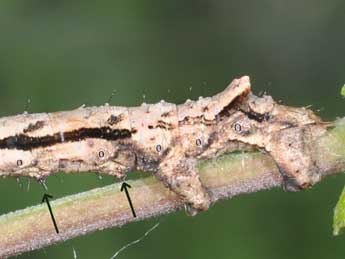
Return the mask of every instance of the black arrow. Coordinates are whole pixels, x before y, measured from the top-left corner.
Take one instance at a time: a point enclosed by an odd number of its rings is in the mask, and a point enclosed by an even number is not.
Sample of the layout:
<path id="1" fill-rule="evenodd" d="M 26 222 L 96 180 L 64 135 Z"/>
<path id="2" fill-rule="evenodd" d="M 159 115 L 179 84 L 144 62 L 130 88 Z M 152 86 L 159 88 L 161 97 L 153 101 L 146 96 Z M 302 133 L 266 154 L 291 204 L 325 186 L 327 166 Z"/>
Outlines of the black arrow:
<path id="1" fill-rule="evenodd" d="M 132 211 L 133 217 L 136 217 L 136 214 L 131 200 L 129 194 L 127 187 L 130 188 L 131 188 L 131 186 L 125 182 L 123 182 L 121 186 L 121 193 L 124 189 L 125 190 L 126 195 Z"/>
<path id="2" fill-rule="evenodd" d="M 49 198 L 53 198 L 54 197 L 48 194 L 44 194 L 42 201 L 43 202 L 41 203 L 46 202 L 51 216 L 56 232 L 56 233 L 60 233 L 59 232 L 56 221 L 55 220 L 52 210 L 52 209 L 49 202 Z"/>

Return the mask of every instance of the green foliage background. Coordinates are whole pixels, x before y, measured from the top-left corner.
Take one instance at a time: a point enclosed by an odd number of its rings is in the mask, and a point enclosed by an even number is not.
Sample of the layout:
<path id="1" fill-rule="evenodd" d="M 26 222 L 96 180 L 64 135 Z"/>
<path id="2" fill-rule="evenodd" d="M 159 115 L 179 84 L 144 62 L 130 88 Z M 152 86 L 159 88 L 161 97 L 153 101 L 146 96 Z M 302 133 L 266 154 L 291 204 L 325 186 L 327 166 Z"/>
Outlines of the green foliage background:
<path id="1" fill-rule="evenodd" d="M 244 74 L 250 74 L 255 94 L 264 91 L 287 104 L 296 106 L 311 105 L 323 118 L 331 120 L 344 115 L 344 101 L 339 92 L 345 80 L 344 62 L 345 50 L 344 16 L 345 2 L 340 0 L 322 1 L 292 1 L 274 0 L 252 1 L 204 1 L 200 0 L 186 1 L 34 1 L 2 0 L 0 4 L 0 116 L 22 113 L 31 98 L 28 112 L 47 112 L 72 109 L 82 105 L 98 105 L 106 103 L 114 90 L 111 105 L 138 105 L 144 102 L 156 102 L 161 99 L 179 103 L 186 99 L 212 95 L 223 89 L 230 80 Z M 120 254 L 119 258 L 135 259 L 156 258 L 304 258 L 344 258 L 345 236 L 332 237 L 332 212 L 345 180 L 345 176 L 337 176 L 326 180 L 311 190 L 299 193 L 286 193 L 276 190 L 239 197 L 216 204 L 210 211 L 191 219 L 183 212 L 129 225 L 119 229 L 112 229 L 77 238 L 55 246 L 23 255 L 17 258 L 73 258 L 73 247 L 79 258 L 109 258 L 121 247 L 139 237 L 159 220 L 162 224 L 142 242 Z M 0 179 L 0 214 L 39 203 L 44 191 L 40 185 L 32 180 L 29 189 L 27 179 Z M 109 177 L 98 178 L 95 174 L 73 175 L 60 174 L 47 179 L 48 190 L 56 198 L 112 183 L 113 179 Z"/>

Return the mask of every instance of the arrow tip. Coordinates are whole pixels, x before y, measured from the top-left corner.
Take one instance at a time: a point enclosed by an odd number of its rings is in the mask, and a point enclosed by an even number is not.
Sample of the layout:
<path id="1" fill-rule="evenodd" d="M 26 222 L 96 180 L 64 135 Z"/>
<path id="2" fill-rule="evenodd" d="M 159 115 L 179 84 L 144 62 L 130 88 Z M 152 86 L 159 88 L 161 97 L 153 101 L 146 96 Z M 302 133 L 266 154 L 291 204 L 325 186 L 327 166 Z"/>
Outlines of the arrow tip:
<path id="1" fill-rule="evenodd" d="M 125 182 L 123 182 L 121 186 L 121 191 L 122 191 L 128 187 L 129 188 L 131 188 L 131 186 Z"/>
<path id="2" fill-rule="evenodd" d="M 53 198 L 53 196 L 45 193 L 43 196 L 42 201 L 42 202 L 46 201 L 50 198 Z"/>

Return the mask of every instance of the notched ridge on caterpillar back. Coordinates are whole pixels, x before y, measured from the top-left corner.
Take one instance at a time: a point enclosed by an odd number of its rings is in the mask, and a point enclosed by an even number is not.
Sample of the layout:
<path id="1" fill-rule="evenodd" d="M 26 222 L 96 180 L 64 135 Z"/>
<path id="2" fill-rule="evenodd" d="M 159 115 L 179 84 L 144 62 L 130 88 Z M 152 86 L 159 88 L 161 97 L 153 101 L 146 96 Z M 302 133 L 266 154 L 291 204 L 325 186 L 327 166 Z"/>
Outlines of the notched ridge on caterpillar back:
<path id="1" fill-rule="evenodd" d="M 247 96 L 251 91 L 250 80 L 248 76 L 244 76 L 238 79 L 235 79 L 227 86 L 225 90 L 218 94 L 212 97 L 200 98 L 196 101 L 192 101 L 188 100 L 184 104 L 178 105 L 178 117 L 179 121 L 183 120 L 187 117 L 198 117 L 203 116 L 207 121 L 211 121 L 215 119 L 222 111 L 232 107 L 233 103 L 236 101 L 240 101 Z"/>

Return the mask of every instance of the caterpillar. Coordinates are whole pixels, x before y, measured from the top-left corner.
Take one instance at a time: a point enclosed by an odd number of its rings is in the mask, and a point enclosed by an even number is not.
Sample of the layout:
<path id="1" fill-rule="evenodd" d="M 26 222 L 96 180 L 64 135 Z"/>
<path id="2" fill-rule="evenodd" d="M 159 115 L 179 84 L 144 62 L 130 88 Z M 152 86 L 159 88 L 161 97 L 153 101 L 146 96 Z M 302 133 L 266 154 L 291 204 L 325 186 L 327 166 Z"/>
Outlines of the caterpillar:
<path id="1" fill-rule="evenodd" d="M 313 139 L 326 131 L 327 125 L 309 109 L 288 107 L 275 103 L 271 96 L 266 95 L 259 97 L 252 94 L 249 76 L 244 76 L 234 80 L 220 93 L 212 97 L 200 98 L 196 101 L 187 100 L 184 104 L 177 105 L 162 101 L 155 104 L 143 104 L 138 107 L 119 107 L 106 105 L 98 107 L 82 107 L 74 110 L 50 113 L 24 114 L 0 118 L 0 176 L 28 176 L 41 180 L 56 172 L 97 172 L 123 178 L 130 171 L 150 171 L 170 189 L 178 195 L 187 206 L 189 214 L 193 215 L 210 207 L 212 198 L 200 180 L 196 165 L 198 160 L 210 159 L 225 153 L 241 150 L 250 150 L 257 149 L 265 151 L 273 157 L 284 179 L 284 185 L 287 190 L 296 190 L 307 187 L 320 180 L 313 158 L 310 145 Z"/>

